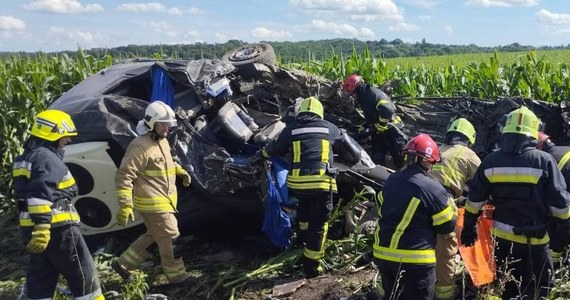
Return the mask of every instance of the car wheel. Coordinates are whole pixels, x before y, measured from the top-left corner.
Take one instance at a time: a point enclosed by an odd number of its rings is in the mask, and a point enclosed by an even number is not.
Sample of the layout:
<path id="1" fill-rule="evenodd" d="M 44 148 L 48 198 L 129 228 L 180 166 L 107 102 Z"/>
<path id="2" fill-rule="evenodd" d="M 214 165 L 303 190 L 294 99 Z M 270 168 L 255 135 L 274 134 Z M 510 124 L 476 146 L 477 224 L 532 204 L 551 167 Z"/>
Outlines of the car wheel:
<path id="1" fill-rule="evenodd" d="M 251 78 L 260 76 L 264 72 L 271 71 L 271 68 L 276 67 L 276 56 L 273 48 L 270 44 L 264 43 L 254 43 L 252 44 L 247 44 L 229 51 L 222 57 L 222 61 L 230 63 L 236 67 L 239 74 L 245 78 Z"/>

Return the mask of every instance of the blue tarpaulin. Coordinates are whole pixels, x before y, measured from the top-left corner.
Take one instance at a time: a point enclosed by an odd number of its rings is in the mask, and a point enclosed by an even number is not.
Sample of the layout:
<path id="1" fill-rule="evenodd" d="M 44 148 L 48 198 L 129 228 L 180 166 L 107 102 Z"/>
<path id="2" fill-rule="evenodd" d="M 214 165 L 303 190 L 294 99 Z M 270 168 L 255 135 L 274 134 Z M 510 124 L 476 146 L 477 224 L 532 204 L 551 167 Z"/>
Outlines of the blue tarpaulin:
<path id="1" fill-rule="evenodd" d="M 152 79 L 153 85 L 151 98 L 151 102 L 156 100 L 160 100 L 165 103 L 171 107 L 175 108 L 174 97 L 174 91 L 173 86 L 170 79 L 165 71 L 161 68 L 155 66 L 152 71 Z"/>
<path id="2" fill-rule="evenodd" d="M 286 179 L 288 171 L 288 166 L 286 162 L 279 158 L 271 158 L 272 168 L 266 172 L 268 193 L 268 202 L 264 213 L 264 217 L 262 231 L 265 232 L 271 242 L 276 246 L 280 248 L 285 248 L 290 245 L 291 241 L 292 227 L 292 222 L 291 218 L 283 209 L 282 205 L 294 208 L 295 203 L 288 198 L 288 192 L 286 183 Z"/>

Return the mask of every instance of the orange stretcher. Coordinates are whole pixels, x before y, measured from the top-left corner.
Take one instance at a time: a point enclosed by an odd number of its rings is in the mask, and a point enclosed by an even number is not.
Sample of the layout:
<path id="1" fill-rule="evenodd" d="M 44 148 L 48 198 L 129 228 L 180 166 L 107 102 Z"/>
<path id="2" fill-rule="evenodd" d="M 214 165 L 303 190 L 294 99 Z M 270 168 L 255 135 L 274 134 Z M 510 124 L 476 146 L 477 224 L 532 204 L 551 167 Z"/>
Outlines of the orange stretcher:
<path id="1" fill-rule="evenodd" d="M 459 251 L 465 266 L 475 286 L 481 286 L 492 282 L 495 278 L 496 267 L 493 252 L 493 248 L 494 244 L 491 235 L 491 229 L 493 224 L 492 215 L 494 207 L 486 205 L 483 210 L 483 214 L 478 218 L 477 229 L 478 239 L 473 246 L 467 247 L 461 244 L 461 233 L 464 221 L 464 208 L 458 208 L 458 217 L 456 225 L 456 234 L 459 246 Z"/>

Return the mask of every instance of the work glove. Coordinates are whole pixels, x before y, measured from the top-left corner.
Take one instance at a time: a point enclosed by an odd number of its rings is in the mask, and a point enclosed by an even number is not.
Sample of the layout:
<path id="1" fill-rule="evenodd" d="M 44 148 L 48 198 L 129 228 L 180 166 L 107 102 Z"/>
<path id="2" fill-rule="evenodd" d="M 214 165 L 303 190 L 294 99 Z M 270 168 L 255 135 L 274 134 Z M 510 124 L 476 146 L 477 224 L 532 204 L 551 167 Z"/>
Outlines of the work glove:
<path id="1" fill-rule="evenodd" d="M 50 232 L 51 224 L 42 224 L 40 225 L 35 225 L 31 235 L 31 239 L 26 246 L 26 249 L 29 253 L 36 254 L 42 253 L 47 247 L 49 243 L 50 239 Z"/>
<path id="2" fill-rule="evenodd" d="M 183 168 L 181 166 L 177 165 L 176 170 L 176 175 L 180 177 L 183 181 L 183 186 L 185 187 L 189 187 L 191 183 L 191 177 L 189 173 Z"/>
<path id="3" fill-rule="evenodd" d="M 473 214 L 465 212 L 464 222 L 464 226 L 461 233 L 461 241 L 463 245 L 468 247 L 473 246 L 478 237 L 477 230 L 477 223 L 478 215 Z"/>
<path id="4" fill-rule="evenodd" d="M 121 207 L 117 213 L 116 218 L 120 226 L 126 226 L 130 220 L 131 222 L 134 221 L 134 213 L 132 207 L 127 205 L 123 205 L 125 206 L 121 206 Z"/>

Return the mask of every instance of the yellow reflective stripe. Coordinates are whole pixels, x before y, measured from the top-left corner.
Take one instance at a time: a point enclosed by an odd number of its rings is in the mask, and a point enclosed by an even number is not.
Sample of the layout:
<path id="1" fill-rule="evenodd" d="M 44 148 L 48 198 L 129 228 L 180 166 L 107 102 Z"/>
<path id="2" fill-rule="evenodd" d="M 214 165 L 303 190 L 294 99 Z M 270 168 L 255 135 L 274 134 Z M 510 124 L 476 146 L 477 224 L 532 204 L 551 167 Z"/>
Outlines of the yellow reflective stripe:
<path id="1" fill-rule="evenodd" d="M 132 196 L 132 189 L 119 189 L 121 190 L 116 190 L 116 196 L 121 197 L 131 198 Z"/>
<path id="2" fill-rule="evenodd" d="M 379 99 L 377 101 L 376 107 L 377 109 L 381 106 L 385 104 L 387 104 L 390 102 L 386 99 L 383 98 Z"/>
<path id="3" fill-rule="evenodd" d="M 304 256 L 308 258 L 316 260 L 320 259 L 324 257 L 324 249 L 325 249 L 324 245 L 325 243 L 328 230 L 328 222 L 325 222 L 323 226 L 323 233 L 320 244 L 320 247 L 318 251 L 308 249 L 306 246 L 304 249 Z"/>
<path id="4" fill-rule="evenodd" d="M 72 177 L 68 179 L 66 181 L 64 176 L 64 180 L 60 181 L 58 184 L 58 189 L 65 189 L 71 187 L 76 183 L 73 177 Z"/>
<path id="5" fill-rule="evenodd" d="M 30 180 L 31 176 L 31 172 L 30 171 L 26 169 L 21 168 L 19 169 L 13 169 L 13 171 L 12 173 L 13 177 L 23 176 Z"/>
<path id="6" fill-rule="evenodd" d="M 103 300 L 105 299 L 103 295 L 102 296 L 102 291 L 103 290 L 99 289 L 93 292 L 82 296 L 76 297 L 73 298 L 76 300 Z"/>
<path id="7" fill-rule="evenodd" d="M 517 235 L 511 232 L 501 230 L 500 228 L 494 227 L 491 230 L 493 235 L 500 238 L 514 242 L 522 244 L 527 244 L 527 239 L 528 238 L 523 235 Z M 535 238 L 531 238 L 530 241 L 531 245 L 542 245 L 547 244 L 550 240 L 548 233 L 546 233 L 544 237 L 539 239 Z"/>
<path id="8" fill-rule="evenodd" d="M 565 220 L 570 218 L 570 211 L 569 207 L 563 208 L 557 208 L 553 206 L 550 206 L 550 209 L 553 216 L 560 219 Z"/>
<path id="9" fill-rule="evenodd" d="M 167 168 L 169 169 L 159 170 L 145 170 L 141 173 L 144 175 L 150 177 L 159 177 L 172 175 L 176 174 L 176 169 L 174 168 Z"/>
<path id="10" fill-rule="evenodd" d="M 453 212 L 450 206 L 447 206 L 445 209 L 438 213 L 433 215 L 432 218 L 433 222 L 433 226 L 437 226 L 450 221 L 453 219 Z"/>
<path id="11" fill-rule="evenodd" d="M 329 162 L 329 157 L 330 145 L 328 140 L 323 139 L 321 144 L 322 149 L 321 160 L 322 162 L 327 163 Z"/>
<path id="12" fill-rule="evenodd" d="M 142 263 L 148 259 L 148 257 L 141 255 L 138 253 L 133 249 L 129 247 L 126 251 L 124 251 L 120 258 L 121 261 L 123 260 L 125 261 L 127 266 L 129 267 L 138 268 Z M 125 263 L 121 262 L 121 264 Z"/>
<path id="13" fill-rule="evenodd" d="M 382 132 L 387 130 L 388 128 L 388 126 L 381 125 L 380 123 L 376 123 L 374 124 L 377 131 Z"/>
<path id="14" fill-rule="evenodd" d="M 382 217 L 381 212 L 381 208 L 383 204 L 384 200 L 383 193 L 381 190 L 377 195 L 377 203 L 378 205 L 376 207 L 377 213 L 380 218 Z"/>
<path id="15" fill-rule="evenodd" d="M 464 207 L 467 212 L 474 214 L 478 214 L 481 209 L 486 203 L 486 201 L 480 202 L 473 202 L 469 200 L 467 200 Z"/>
<path id="16" fill-rule="evenodd" d="M 56 224 L 56 223 L 68 221 L 79 222 L 80 218 L 78 214 L 75 212 L 64 212 L 52 215 L 51 224 Z M 28 227 L 33 226 L 36 224 L 29 218 L 20 216 L 19 222 L 21 227 Z"/>
<path id="17" fill-rule="evenodd" d="M 526 183 L 537 184 L 539 180 L 543 173 L 543 170 L 535 168 L 523 167 L 499 167 L 497 168 L 493 168 L 485 169 L 484 173 L 488 180 L 492 183 Z"/>
<path id="18" fill-rule="evenodd" d="M 376 243 L 373 247 L 373 253 L 374 257 L 385 260 L 395 262 L 401 263 L 424 264 L 432 264 L 436 262 L 435 249 L 414 250 L 402 249 L 397 249 L 379 246 Z"/>
<path id="19" fill-rule="evenodd" d="M 165 274 L 168 278 L 174 278 L 178 276 L 182 275 L 186 273 L 186 269 L 183 263 L 181 263 L 171 267 L 169 266 L 162 266 Z"/>
<path id="20" fill-rule="evenodd" d="M 301 142 L 299 141 L 294 141 L 292 144 L 292 155 L 293 163 L 299 163 L 301 158 Z"/>
<path id="21" fill-rule="evenodd" d="M 445 299 L 452 298 L 455 294 L 455 285 L 437 285 L 436 283 L 435 288 L 435 293 L 436 299 Z"/>
<path id="22" fill-rule="evenodd" d="M 52 210 L 50 205 L 36 205 L 32 206 L 28 206 L 28 212 L 31 214 L 40 214 L 51 213 Z"/>
<path id="23" fill-rule="evenodd" d="M 391 238 L 390 247 L 393 249 L 398 247 L 399 241 L 405 230 L 411 221 L 414 215 L 417 208 L 421 202 L 421 200 L 415 197 L 413 197 L 408 205 L 400 222 L 397 226 L 394 233 Z"/>
<path id="24" fill-rule="evenodd" d="M 333 191 L 337 191 L 337 187 L 336 180 L 326 175 L 300 175 L 302 176 L 289 175 L 287 178 L 287 186 L 294 189 L 321 189 L 328 190 L 332 188 Z"/>
<path id="25" fill-rule="evenodd" d="M 558 163 L 558 166 L 559 170 L 562 170 L 566 164 L 570 159 L 570 151 L 569 151 L 562 157 Z"/>

